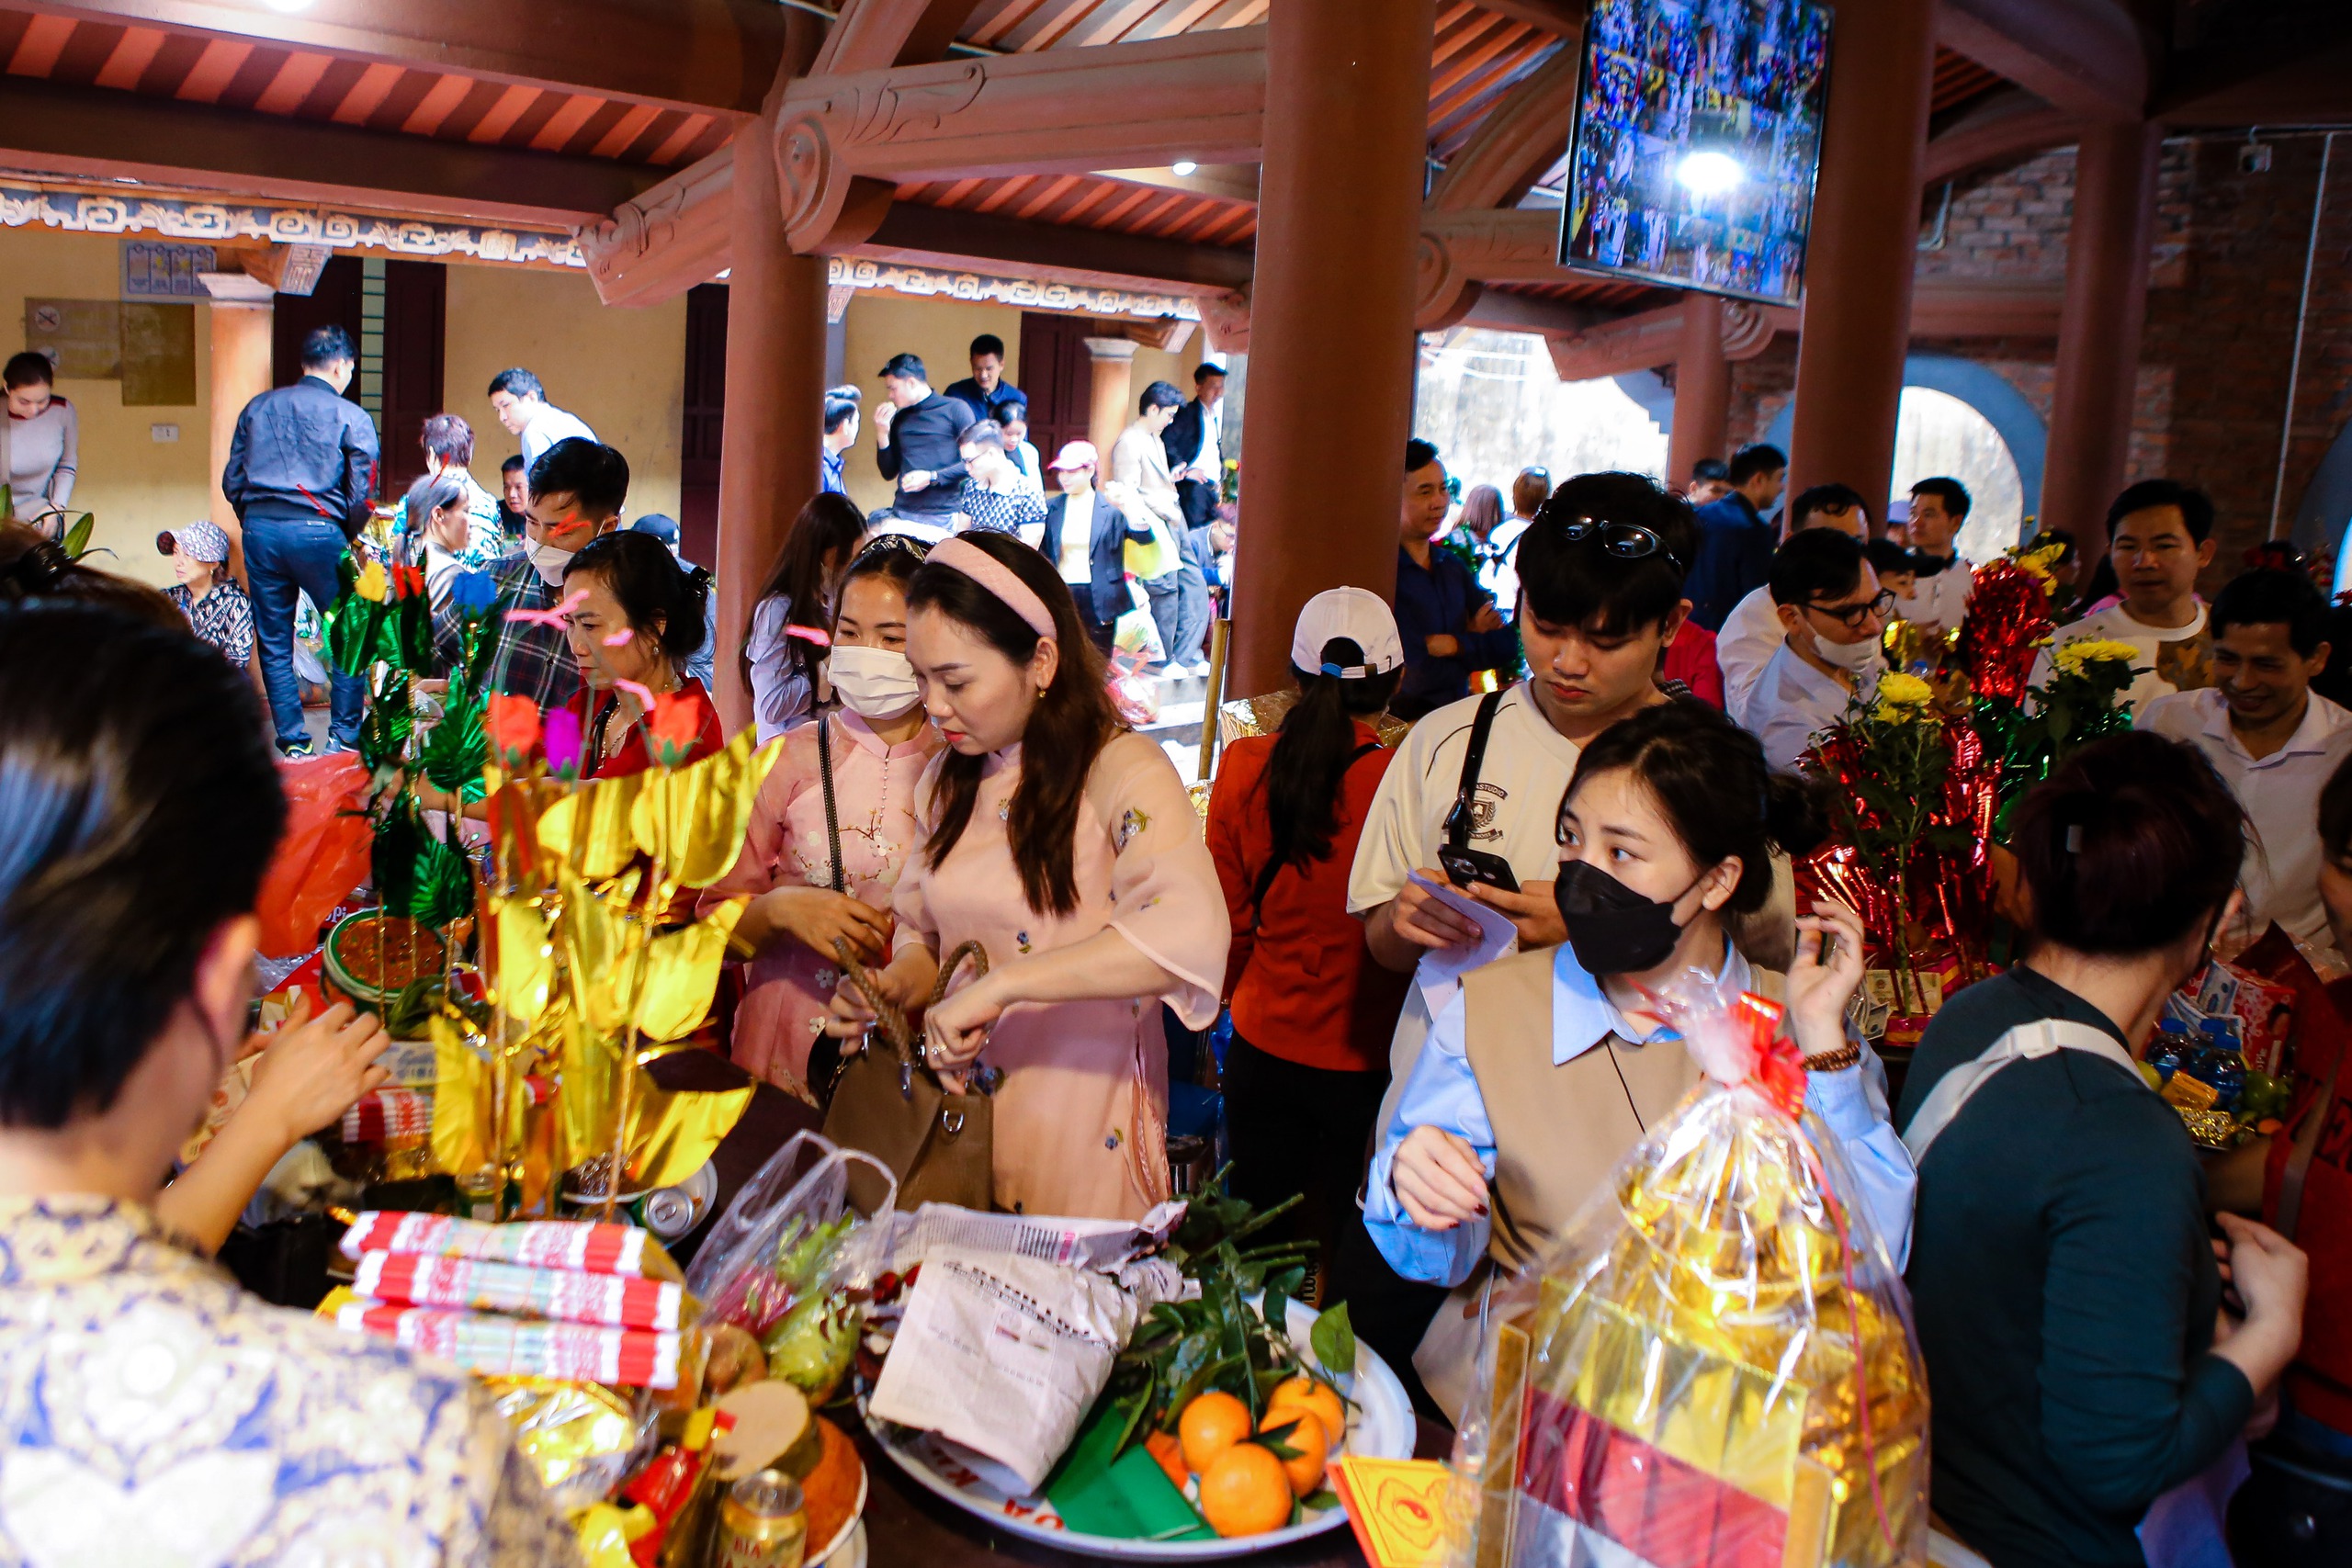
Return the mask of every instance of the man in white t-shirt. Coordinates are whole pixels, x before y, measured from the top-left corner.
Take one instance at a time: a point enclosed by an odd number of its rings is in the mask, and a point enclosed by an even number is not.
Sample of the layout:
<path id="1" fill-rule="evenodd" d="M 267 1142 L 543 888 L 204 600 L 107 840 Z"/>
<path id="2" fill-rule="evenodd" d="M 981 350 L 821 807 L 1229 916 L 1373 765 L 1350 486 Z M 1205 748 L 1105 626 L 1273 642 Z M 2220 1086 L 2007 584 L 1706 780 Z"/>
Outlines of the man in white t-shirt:
<path id="1" fill-rule="evenodd" d="M 1622 717 L 1668 699 L 1655 681 L 1660 659 L 1689 612 L 1680 589 L 1696 531 L 1687 504 L 1645 479 L 1621 475 L 1588 475 L 1565 482 L 1521 541 L 1519 619 L 1532 677 L 1498 694 L 1454 701 L 1419 720 L 1385 777 L 1365 821 L 1350 880 L 1349 907 L 1364 919 L 1367 944 L 1376 960 L 1396 972 L 1415 971 L 1424 953 L 1474 945 L 1478 933 L 1473 923 L 1408 880 L 1414 870 L 1444 884 L 1439 852 L 1452 843 L 1509 863 L 1519 891 L 1476 882 L 1466 891 L 1512 918 L 1522 947 L 1555 944 L 1566 934 L 1551 894 L 1557 866 L 1556 814 L 1583 741 Z M 1409 1071 L 1436 1008 L 1418 986 L 1408 999 L 1392 1047 L 1392 1100 Z M 1495 705 L 1483 755 L 1465 793 L 1464 764 L 1481 705 Z M 1457 834 L 1448 828 L 1458 803 L 1464 803 Z"/>
<path id="2" fill-rule="evenodd" d="M 1906 539 L 1917 558 L 1917 579 L 1912 596 L 1903 606 L 1905 618 L 1934 635 L 1962 625 L 1974 581 L 1969 564 L 1955 554 L 1955 538 L 1973 505 L 1970 493 L 1959 480 L 1946 476 L 1922 479 L 1911 488 Z"/>
<path id="3" fill-rule="evenodd" d="M 1769 765 L 1781 770 L 1794 770 L 1818 732 L 1839 720 L 1854 699 L 1869 700 L 1882 671 L 1880 643 L 1894 596 L 1883 590 L 1860 542 L 1845 533 L 1812 528 L 1792 537 L 1775 553 L 1769 584 L 1784 634 L 1784 643 L 1767 663 L 1752 694 L 1742 726 L 1759 737 Z"/>
<path id="4" fill-rule="evenodd" d="M 1737 723 L 1745 723 L 1747 705 L 1765 667 L 1783 641 L 1784 632 L 1769 584 L 1752 591 L 1736 604 L 1717 634 L 1716 657 L 1723 677 L 1725 712 Z M 1786 509 L 1790 536 L 1815 527 L 1831 528 L 1865 542 L 1870 538 L 1870 516 L 1862 496 L 1849 486 L 1833 483 L 1814 486 L 1798 494 Z"/>
<path id="5" fill-rule="evenodd" d="M 2194 746 L 2212 763 L 2247 814 L 2255 832 L 2241 871 L 2246 936 L 2257 936 L 2274 919 L 2301 943 L 2333 947 L 2318 886 L 2323 855 L 2317 819 L 2318 795 L 2352 750 L 2352 714 L 2310 689 L 2310 681 L 2324 668 L 2332 651 L 2324 637 L 2329 610 L 2318 589 L 2300 571 L 2269 569 L 2248 571 L 2223 587 L 2209 610 L 2213 686 L 2154 697 L 2139 713 L 2136 726 Z"/>
<path id="6" fill-rule="evenodd" d="M 2055 629 L 2052 647 L 2081 639 L 2121 641 L 2135 648 L 2138 674 L 2126 695 L 2135 717 L 2157 696 L 2211 686 L 2212 671 L 2206 611 L 2193 592 L 2198 575 L 2214 558 L 2213 505 L 2202 491 L 2168 479 L 2150 479 L 2128 487 L 2110 507 L 2108 521 L 2111 557 L 2121 601 Z M 2030 682 L 2046 685 L 2052 666 L 2047 649 L 2036 660 Z"/>

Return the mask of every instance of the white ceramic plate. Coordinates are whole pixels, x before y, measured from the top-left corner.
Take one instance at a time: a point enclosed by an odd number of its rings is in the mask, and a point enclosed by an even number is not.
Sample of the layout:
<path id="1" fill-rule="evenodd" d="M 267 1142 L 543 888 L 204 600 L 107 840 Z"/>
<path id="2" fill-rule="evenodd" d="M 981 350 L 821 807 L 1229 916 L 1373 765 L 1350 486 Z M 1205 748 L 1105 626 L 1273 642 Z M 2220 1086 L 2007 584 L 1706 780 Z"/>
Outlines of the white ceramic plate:
<path id="1" fill-rule="evenodd" d="M 1093 1557 L 1160 1562 L 1196 1562 L 1235 1558 L 1275 1548 L 1345 1526 L 1345 1510 L 1336 1506 L 1283 1529 L 1257 1536 L 1204 1540 L 1153 1541 L 1097 1536 L 1068 1530 L 1049 1499 L 1036 1495 L 1009 1496 L 953 1457 L 931 1434 L 893 1427 L 867 1417 L 867 1426 L 885 1452 L 922 1486 L 1005 1532 L 1068 1551 Z M 1396 1376 L 1372 1348 L 1359 1340 L 1351 1395 L 1358 1407 L 1351 1411 L 1343 1452 L 1385 1458 L 1410 1458 L 1413 1452 L 1417 1427 L 1409 1400 Z M 1310 1362 L 1314 1360 L 1309 1340 L 1315 1312 L 1295 1302 L 1289 1303 L 1287 1325 L 1293 1343 Z"/>

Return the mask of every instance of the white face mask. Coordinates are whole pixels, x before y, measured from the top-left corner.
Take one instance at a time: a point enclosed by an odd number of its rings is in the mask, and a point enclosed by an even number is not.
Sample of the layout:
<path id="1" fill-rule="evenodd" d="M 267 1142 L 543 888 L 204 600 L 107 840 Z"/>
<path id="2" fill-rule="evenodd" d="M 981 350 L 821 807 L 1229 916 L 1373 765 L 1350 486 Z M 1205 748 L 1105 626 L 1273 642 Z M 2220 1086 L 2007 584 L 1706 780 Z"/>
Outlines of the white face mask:
<path id="1" fill-rule="evenodd" d="M 849 710 L 869 719 L 887 719 L 903 715 L 921 699 L 911 664 L 902 652 L 857 645 L 835 645 L 828 657 L 829 680 Z"/>
<path id="2" fill-rule="evenodd" d="M 526 544 L 526 554 L 545 582 L 550 587 L 560 588 L 563 582 L 565 569 L 577 551 L 560 548 L 540 541 L 533 541 Z"/>
<path id="3" fill-rule="evenodd" d="M 1866 676 L 1881 669 L 1881 645 L 1879 637 L 1865 638 L 1849 644 L 1833 642 L 1816 631 L 1815 637 L 1816 651 L 1825 661 L 1857 676 Z"/>

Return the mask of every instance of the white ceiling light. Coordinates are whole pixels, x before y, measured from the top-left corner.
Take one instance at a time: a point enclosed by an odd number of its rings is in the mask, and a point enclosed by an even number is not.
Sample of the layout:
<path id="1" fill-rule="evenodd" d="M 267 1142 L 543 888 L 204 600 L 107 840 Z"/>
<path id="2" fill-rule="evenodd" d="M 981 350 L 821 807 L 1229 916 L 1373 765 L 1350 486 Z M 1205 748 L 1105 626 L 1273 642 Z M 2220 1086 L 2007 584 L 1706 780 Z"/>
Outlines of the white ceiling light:
<path id="1" fill-rule="evenodd" d="M 264 4 L 269 8 L 279 13 L 290 15 L 301 12 L 310 8 L 315 0 L 263 0 Z"/>
<path id="2" fill-rule="evenodd" d="M 1190 176 L 1196 173 L 1198 166 L 1196 163 L 1191 160 L 1182 160 L 1172 164 L 1172 172 L 1179 176 Z"/>
<path id="3" fill-rule="evenodd" d="M 1740 164 L 1728 154 L 1718 151 L 1692 151 L 1680 161 L 1676 172 L 1678 180 L 1694 194 L 1702 197 L 1718 195 L 1740 184 L 1745 175 Z"/>

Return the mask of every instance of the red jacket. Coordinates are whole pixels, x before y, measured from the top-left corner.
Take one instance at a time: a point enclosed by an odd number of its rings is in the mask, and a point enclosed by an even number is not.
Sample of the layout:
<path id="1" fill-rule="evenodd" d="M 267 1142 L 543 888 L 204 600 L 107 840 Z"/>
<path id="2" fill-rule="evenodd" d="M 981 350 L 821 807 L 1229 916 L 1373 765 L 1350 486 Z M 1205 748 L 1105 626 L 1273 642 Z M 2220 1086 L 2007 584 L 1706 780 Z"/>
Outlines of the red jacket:
<path id="1" fill-rule="evenodd" d="M 1363 820 L 1394 752 L 1381 748 L 1360 757 L 1344 778 L 1330 855 L 1303 872 L 1289 868 L 1274 877 L 1259 912 L 1250 908 L 1250 894 L 1272 852 L 1270 819 L 1261 781 L 1276 738 L 1252 737 L 1234 741 L 1220 760 L 1205 831 L 1231 917 L 1233 934 L 1225 984 L 1236 1033 L 1269 1055 L 1306 1066 L 1342 1071 L 1385 1070 L 1389 1042 L 1411 977 L 1383 969 L 1366 951 L 1362 922 L 1347 912 L 1348 881 Z M 1359 722 L 1358 742 L 1374 739 L 1374 730 Z"/>

